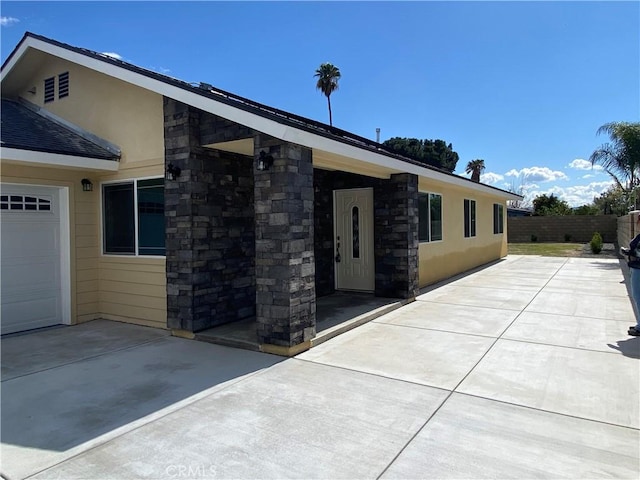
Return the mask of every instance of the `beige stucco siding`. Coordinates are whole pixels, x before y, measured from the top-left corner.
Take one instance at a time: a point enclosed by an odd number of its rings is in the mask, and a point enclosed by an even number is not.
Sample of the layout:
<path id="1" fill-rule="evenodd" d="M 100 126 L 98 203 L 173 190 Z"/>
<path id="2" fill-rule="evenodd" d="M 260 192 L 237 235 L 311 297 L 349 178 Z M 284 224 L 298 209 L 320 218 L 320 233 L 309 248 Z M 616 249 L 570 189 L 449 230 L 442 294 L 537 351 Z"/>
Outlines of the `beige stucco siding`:
<path id="1" fill-rule="evenodd" d="M 31 79 L 18 94 L 22 98 L 45 109 L 62 118 L 79 126 L 96 135 L 117 145 L 122 150 L 121 168 L 127 168 L 134 164 L 138 166 L 148 166 L 163 163 L 164 153 L 163 130 L 163 103 L 162 96 L 75 64 L 51 57 L 45 56 L 43 61 Z M 44 104 L 44 80 L 51 77 L 56 77 L 56 93 L 54 101 Z M 58 82 L 58 75 L 69 71 L 69 96 L 59 99 L 57 94 Z M 37 92 L 33 95 L 28 91 L 35 86 Z"/>
<path id="2" fill-rule="evenodd" d="M 478 266 L 503 257 L 507 254 L 506 216 L 506 206 L 504 210 L 504 234 L 493 234 L 493 206 L 496 202 L 505 206 L 505 200 L 497 196 L 486 195 L 445 186 L 421 178 L 419 184 L 420 192 L 442 194 L 443 214 L 443 241 L 421 242 L 419 246 L 419 285 L 422 287 L 450 277 Z M 476 200 L 476 237 L 464 238 L 464 199 Z"/>
<path id="3" fill-rule="evenodd" d="M 101 187 L 104 182 L 164 176 L 163 96 L 88 69 L 47 55 L 41 55 L 37 66 L 32 69 L 33 74 L 22 82 L 25 88 L 17 93 L 24 99 L 85 130 L 118 146 L 122 153 L 117 172 L 110 173 L 91 170 L 35 167 L 2 162 L 2 181 L 9 182 L 67 186 L 70 190 L 71 268 L 71 324 L 98 318 L 106 318 L 162 328 L 166 328 L 166 289 L 165 258 L 106 255 L 102 253 L 101 208 Z M 56 77 L 56 93 L 54 102 L 44 103 L 44 78 Z M 58 99 L 58 74 L 69 71 L 69 96 Z M 89 178 L 94 184 L 94 192 L 83 192 L 80 183 L 81 178 Z M 35 96 L 28 92 L 33 85 L 37 88 Z"/>

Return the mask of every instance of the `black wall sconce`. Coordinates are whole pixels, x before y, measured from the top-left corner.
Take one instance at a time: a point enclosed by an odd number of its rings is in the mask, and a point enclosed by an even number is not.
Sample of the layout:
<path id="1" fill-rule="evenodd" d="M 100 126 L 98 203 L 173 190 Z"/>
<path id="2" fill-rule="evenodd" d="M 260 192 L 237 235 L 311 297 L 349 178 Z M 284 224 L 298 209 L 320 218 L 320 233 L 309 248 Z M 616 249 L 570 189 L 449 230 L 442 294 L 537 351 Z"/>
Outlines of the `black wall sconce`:
<path id="1" fill-rule="evenodd" d="M 180 168 L 173 165 L 170 162 L 166 169 L 165 175 L 165 179 L 173 181 L 177 179 L 179 176 L 181 172 Z"/>
<path id="2" fill-rule="evenodd" d="M 93 191 L 93 184 L 89 179 L 85 178 L 84 177 L 81 181 L 82 186 L 82 190 L 86 192 L 90 192 Z"/>
<path id="3" fill-rule="evenodd" d="M 273 164 L 274 160 L 272 156 L 265 153 L 265 151 L 261 151 L 259 155 L 258 162 L 256 167 L 258 171 L 267 171 Z"/>

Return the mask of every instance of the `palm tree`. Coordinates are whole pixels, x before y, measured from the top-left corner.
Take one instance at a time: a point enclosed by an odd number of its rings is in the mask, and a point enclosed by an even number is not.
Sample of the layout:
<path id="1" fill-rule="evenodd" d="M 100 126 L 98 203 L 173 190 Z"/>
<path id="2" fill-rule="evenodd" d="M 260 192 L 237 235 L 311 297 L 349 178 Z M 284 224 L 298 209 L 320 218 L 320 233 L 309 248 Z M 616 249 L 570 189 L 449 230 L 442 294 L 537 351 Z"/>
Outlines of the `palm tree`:
<path id="1" fill-rule="evenodd" d="M 471 173 L 471 180 L 475 182 L 479 182 L 481 173 L 485 170 L 484 159 L 476 159 L 468 162 L 465 170 L 467 174 Z"/>
<path id="2" fill-rule="evenodd" d="M 629 197 L 640 184 L 640 123 L 618 122 L 612 122 L 602 125 L 597 131 L 598 135 L 605 133 L 609 135 L 610 142 L 604 144 L 590 155 L 592 166 L 598 164 L 612 177 L 616 184 Z M 636 206 L 638 202 L 634 199 Z"/>
<path id="3" fill-rule="evenodd" d="M 327 97 L 329 113 L 330 126 L 332 126 L 332 113 L 331 109 L 330 96 L 334 91 L 338 89 L 338 80 L 340 79 L 341 75 L 339 68 L 329 63 L 322 63 L 316 71 L 314 76 L 318 78 L 316 85 L 316 88 L 322 92 Z"/>

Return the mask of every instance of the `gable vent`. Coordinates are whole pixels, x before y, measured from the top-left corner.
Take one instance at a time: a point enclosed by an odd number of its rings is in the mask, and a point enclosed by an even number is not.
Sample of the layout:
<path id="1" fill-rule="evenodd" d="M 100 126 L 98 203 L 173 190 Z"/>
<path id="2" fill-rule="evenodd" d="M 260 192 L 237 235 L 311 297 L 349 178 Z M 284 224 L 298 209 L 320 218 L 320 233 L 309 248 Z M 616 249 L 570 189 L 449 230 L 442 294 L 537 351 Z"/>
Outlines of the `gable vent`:
<path id="1" fill-rule="evenodd" d="M 58 99 L 63 98 L 69 96 L 69 72 L 63 72 L 58 77 Z"/>
<path id="2" fill-rule="evenodd" d="M 46 103 L 54 101 L 55 95 L 55 78 L 51 77 L 44 80 L 44 102 Z"/>

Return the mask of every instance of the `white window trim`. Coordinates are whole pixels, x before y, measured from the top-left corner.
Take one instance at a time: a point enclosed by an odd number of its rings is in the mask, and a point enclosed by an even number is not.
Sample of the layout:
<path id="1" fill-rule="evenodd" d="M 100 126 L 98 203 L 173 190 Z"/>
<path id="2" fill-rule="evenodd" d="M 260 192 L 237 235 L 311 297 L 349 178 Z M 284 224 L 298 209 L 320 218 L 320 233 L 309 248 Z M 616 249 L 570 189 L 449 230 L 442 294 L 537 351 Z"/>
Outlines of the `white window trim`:
<path id="1" fill-rule="evenodd" d="M 462 235 L 464 240 L 470 240 L 478 237 L 478 216 L 477 212 L 478 210 L 477 205 L 478 203 L 476 199 L 472 198 L 463 198 L 463 214 L 462 231 Z M 468 236 L 465 235 L 465 226 L 466 218 L 464 218 L 464 205 L 465 201 L 473 202 L 475 214 L 475 222 L 476 230 L 474 235 L 471 235 L 471 223 L 469 225 L 470 235 Z M 469 220 L 471 222 L 471 213 Z"/>
<path id="2" fill-rule="evenodd" d="M 139 245 L 138 244 L 138 206 L 137 181 L 165 178 L 163 175 L 151 175 L 153 176 L 134 177 L 114 180 L 102 181 L 100 183 L 100 227 L 101 249 L 101 257 L 116 258 L 129 258 L 152 259 L 166 259 L 166 255 L 150 255 L 146 254 L 142 255 L 138 254 Z M 134 240 L 135 244 L 134 246 L 135 252 L 131 254 L 109 253 L 105 252 L 104 204 L 104 193 L 103 186 L 108 185 L 121 184 L 134 183 Z M 166 230 L 165 232 L 165 241 L 166 239 Z"/>
<path id="3" fill-rule="evenodd" d="M 419 240 L 419 244 L 429 244 L 440 243 L 444 241 L 444 213 L 443 200 L 444 196 L 441 192 L 427 191 L 421 191 L 419 190 L 418 194 L 435 195 L 439 195 L 441 199 L 442 233 L 442 238 L 439 240 Z M 431 225 L 429 225 L 429 233 L 431 238 Z M 419 204 L 418 206 L 418 218 L 419 216 Z"/>
<path id="4" fill-rule="evenodd" d="M 493 202 L 493 206 L 497 205 L 502 208 L 502 232 L 500 232 L 496 233 L 494 230 L 493 235 L 499 236 L 497 235 L 504 235 L 505 219 L 505 208 L 503 204 Z M 495 215 L 495 213 L 492 207 L 492 214 Z M 492 223 L 492 232 L 494 229 L 495 224 L 494 226 Z M 492 218 L 493 221 L 496 218 Z"/>

